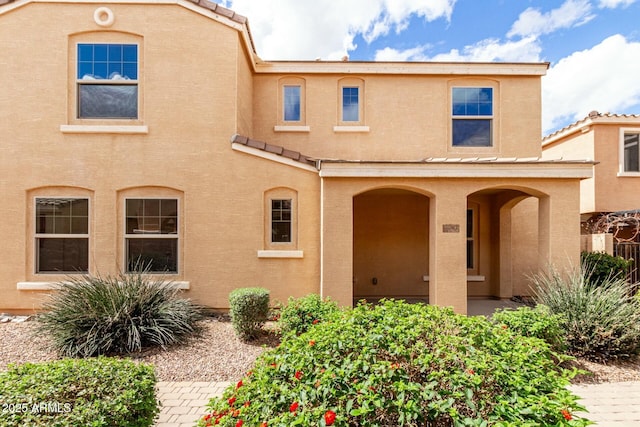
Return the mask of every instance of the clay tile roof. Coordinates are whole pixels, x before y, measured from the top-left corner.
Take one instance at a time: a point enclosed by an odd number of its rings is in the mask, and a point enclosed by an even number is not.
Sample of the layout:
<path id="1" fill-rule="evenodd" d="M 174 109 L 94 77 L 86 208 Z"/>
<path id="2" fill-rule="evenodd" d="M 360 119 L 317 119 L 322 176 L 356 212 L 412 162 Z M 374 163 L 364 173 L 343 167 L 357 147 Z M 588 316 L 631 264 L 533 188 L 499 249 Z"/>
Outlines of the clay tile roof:
<path id="1" fill-rule="evenodd" d="M 640 114 L 616 114 L 607 112 L 605 113 L 601 113 L 595 110 L 590 112 L 587 116 L 568 125 L 550 134 L 543 137 L 543 142 L 573 128 L 579 127 L 581 125 L 590 120 L 592 121 L 596 121 L 600 118 L 608 118 L 631 119 L 640 119 Z"/>
<path id="2" fill-rule="evenodd" d="M 217 14 L 228 18 L 238 23 L 242 24 L 246 24 L 247 18 L 234 12 L 233 10 L 223 7 L 218 4 L 208 0 L 189 0 L 192 2 L 202 7 L 210 10 Z"/>
<path id="3" fill-rule="evenodd" d="M 243 25 L 247 23 L 247 17 L 238 14 L 232 10 L 224 7 L 218 4 L 208 0 L 188 0 L 202 7 L 208 9 L 217 14 L 223 16 Z M 16 1 L 14 0 L 0 0 L 0 6 Z"/>
<path id="4" fill-rule="evenodd" d="M 230 142 L 239 144 L 273 154 L 302 163 L 303 164 L 316 167 L 316 161 L 296 151 L 287 149 L 281 146 L 270 144 L 244 136 L 235 134 L 232 138 Z"/>

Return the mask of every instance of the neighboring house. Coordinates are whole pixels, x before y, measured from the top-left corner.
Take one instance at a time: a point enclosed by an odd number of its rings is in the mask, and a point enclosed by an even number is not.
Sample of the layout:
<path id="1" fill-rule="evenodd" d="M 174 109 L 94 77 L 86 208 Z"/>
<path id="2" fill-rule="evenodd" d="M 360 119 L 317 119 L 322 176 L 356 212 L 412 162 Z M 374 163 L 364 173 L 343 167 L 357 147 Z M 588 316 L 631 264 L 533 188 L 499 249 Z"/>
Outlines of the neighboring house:
<path id="1" fill-rule="evenodd" d="M 640 260 L 640 115 L 615 114 L 593 111 L 586 117 L 545 137 L 542 144 L 544 157 L 561 157 L 567 159 L 591 158 L 597 162 L 594 168 L 593 177 L 582 181 L 580 185 L 581 199 L 580 208 L 584 250 L 590 250 L 592 239 L 588 235 L 592 233 L 610 233 L 613 237 L 610 242 L 596 247 L 633 260 Z M 630 280 L 638 281 L 638 263 L 631 268 Z"/>
<path id="2" fill-rule="evenodd" d="M 593 111 L 586 117 L 543 138 L 542 145 L 543 157 L 570 159 L 594 159 L 597 163 L 594 168 L 593 177 L 580 182 L 581 197 L 580 202 L 580 210 L 584 232 L 588 231 L 588 224 L 601 215 L 614 212 L 640 209 L 640 115 L 620 115 Z"/>
<path id="3" fill-rule="evenodd" d="M 427 298 L 430 303 L 451 306 L 464 314 L 468 297 L 509 297 L 526 291 L 522 259 L 542 267 L 576 262 L 579 255 L 579 180 L 592 176 L 592 161 L 548 161 L 541 159 L 541 79 L 549 65 L 545 63 L 397 63 L 310 61 L 264 61 L 257 57 L 247 19 L 206 0 L 119 1 L 59 0 L 0 0 L 0 185 L 3 246 L 0 250 L 0 310 L 10 311 L 37 309 L 50 284 L 77 273 L 106 274 L 133 269 L 137 258 L 151 263 L 151 269 L 179 283 L 195 301 L 216 308 L 228 308 L 228 293 L 237 287 L 263 286 L 271 290 L 272 302 L 316 292 L 347 305 L 360 298 L 393 297 Z M 527 198 L 537 203 L 536 230 L 517 231 L 511 209 Z"/>

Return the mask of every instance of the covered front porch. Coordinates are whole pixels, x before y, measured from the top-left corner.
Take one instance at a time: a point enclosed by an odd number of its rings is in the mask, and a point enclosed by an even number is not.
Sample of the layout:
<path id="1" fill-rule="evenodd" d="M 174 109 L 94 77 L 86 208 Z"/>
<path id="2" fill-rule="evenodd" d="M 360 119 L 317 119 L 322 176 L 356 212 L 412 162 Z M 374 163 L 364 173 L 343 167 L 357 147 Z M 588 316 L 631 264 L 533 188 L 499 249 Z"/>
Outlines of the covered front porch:
<path id="1" fill-rule="evenodd" d="M 551 265 L 560 267 L 579 262 L 579 180 L 590 173 L 590 165 L 572 162 L 550 165 L 543 162 L 520 164 L 514 161 L 497 169 L 495 163 L 366 163 L 339 162 L 323 164 L 320 172 L 322 180 L 322 230 L 321 293 L 349 306 L 360 298 L 371 299 L 387 297 L 425 300 L 433 304 L 452 307 L 459 313 L 469 313 L 469 298 L 509 299 L 514 295 L 527 294 L 526 275 Z M 522 209 L 513 209 L 526 200 L 525 218 L 530 227 L 522 227 Z"/>

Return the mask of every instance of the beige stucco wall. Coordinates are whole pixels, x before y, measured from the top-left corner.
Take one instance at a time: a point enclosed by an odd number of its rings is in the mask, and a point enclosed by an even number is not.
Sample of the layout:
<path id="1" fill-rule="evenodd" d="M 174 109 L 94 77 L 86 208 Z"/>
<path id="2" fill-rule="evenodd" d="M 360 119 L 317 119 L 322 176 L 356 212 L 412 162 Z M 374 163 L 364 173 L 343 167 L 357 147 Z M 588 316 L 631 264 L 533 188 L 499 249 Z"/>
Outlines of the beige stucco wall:
<path id="1" fill-rule="evenodd" d="M 178 5 L 158 5 L 108 4 L 116 19 L 112 27 L 105 30 L 94 22 L 95 4 L 33 3 L 1 15 L 0 34 L 2 57 L 1 80 L 13 82 L 0 91 L 0 116 L 3 142 L 0 146 L 0 191 L 4 200 L 1 210 L 4 220 L 0 225 L 4 244 L 0 250 L 0 308 L 29 309 L 40 307 L 42 293 L 16 290 L 17 282 L 46 282 L 64 279 L 63 275 L 35 274 L 33 213 L 35 196 L 88 196 L 90 203 L 90 273 L 114 273 L 124 267 L 123 207 L 124 197 L 177 197 L 180 205 L 179 273 L 167 278 L 189 282 L 191 288 L 185 295 L 212 307 L 227 307 L 228 291 L 241 286 L 263 286 L 273 289 L 273 300 L 285 300 L 289 295 L 300 296 L 319 289 L 319 182 L 316 174 L 232 151 L 230 141 L 231 134 L 249 131 L 252 119 L 251 74 L 245 48 L 240 44 L 238 31 Z M 140 120 L 75 120 L 75 41 L 120 42 L 124 40 L 140 43 Z M 297 216 L 308 220 L 298 234 L 297 247 L 305 254 L 301 260 L 261 259 L 256 251 L 264 249 L 264 192 L 276 187 L 290 187 L 299 193 Z M 106 132 L 94 134 L 62 133 L 59 126 L 73 124 L 148 125 L 148 133 L 135 135 Z"/>
<path id="2" fill-rule="evenodd" d="M 283 124 L 278 119 L 278 112 L 281 107 L 278 98 L 283 75 L 256 75 L 254 98 L 254 137 L 299 151 L 314 157 L 348 159 L 387 160 L 414 160 L 430 157 L 469 157 L 484 156 L 527 157 L 540 155 L 540 77 L 516 76 L 504 76 L 499 79 L 474 76 L 462 77 L 427 75 L 396 76 L 372 74 L 350 76 L 364 80 L 364 119 L 361 124 L 369 127 L 369 132 L 334 132 L 334 126 L 338 125 L 340 75 L 316 75 L 300 74 L 286 77 L 297 77 L 304 87 L 304 119 L 302 124 L 309 127 L 309 132 L 287 132 L 274 130 L 274 126 Z M 451 87 L 460 85 L 494 87 L 494 146 L 487 148 L 451 148 L 450 107 Z"/>
<path id="3" fill-rule="evenodd" d="M 640 209 L 640 176 L 625 176 L 621 174 L 620 143 L 622 136 L 621 129 L 628 128 L 640 132 L 640 126 L 621 124 L 617 125 L 597 125 L 593 127 L 593 131 L 595 142 L 595 159 L 600 163 L 595 168 L 594 176 L 595 180 L 595 212 L 610 212 L 623 210 Z"/>
<path id="4" fill-rule="evenodd" d="M 606 118 L 599 122 L 600 118 L 595 118 L 593 123 L 560 136 L 543 148 L 544 157 L 548 158 L 559 157 L 566 159 L 594 159 L 597 163 L 594 167 L 594 177 L 581 181 L 581 213 L 610 212 L 640 208 L 640 194 L 637 190 L 640 183 L 640 176 L 627 175 L 621 174 L 620 142 L 622 137 L 622 129 L 633 129 L 640 132 L 640 127 L 635 123 L 635 119 L 631 118 L 627 124 L 624 119 L 607 124 Z"/>
<path id="5" fill-rule="evenodd" d="M 476 65 L 488 75 L 401 74 L 397 65 L 393 73 L 371 72 L 349 73 L 349 64 L 329 65 L 334 71 L 302 72 L 271 72 L 265 64 L 255 65 L 244 28 L 193 4 L 107 3 L 115 18 L 112 27 L 99 26 L 93 19 L 98 3 L 32 3 L 13 9 L 0 9 L 0 81 L 11 82 L 0 91 L 0 192 L 3 196 L 0 229 L 4 244 L 0 250 L 0 308 L 18 310 L 38 309 L 44 293 L 17 289 L 17 284 L 59 281 L 66 276 L 35 273 L 34 203 L 36 197 L 85 197 L 89 199 L 89 272 L 108 274 L 124 269 L 124 207 L 126 197 L 168 197 L 178 199 L 178 273 L 167 277 L 189 284 L 186 296 L 213 308 L 227 308 L 229 291 L 243 286 L 269 287 L 274 302 L 319 291 L 343 304 L 352 304 L 355 277 L 358 286 L 379 275 L 371 267 L 384 261 L 386 273 L 404 278 L 392 291 L 409 295 L 429 295 L 430 302 L 466 312 L 467 296 L 510 296 L 519 264 L 504 261 L 518 245 L 519 234 L 512 224 L 517 218 L 503 207 L 524 193 L 538 197 L 536 255 L 539 265 L 578 259 L 578 179 L 545 178 L 545 172 L 531 172 L 539 178 L 511 178 L 521 165 L 498 165 L 492 178 L 458 177 L 405 178 L 368 176 L 326 179 L 310 166 L 256 149 L 231 146 L 230 137 L 238 133 L 314 157 L 366 160 L 416 160 L 431 157 L 534 157 L 540 155 L 540 64 L 531 66 L 532 74 L 510 75 L 506 66 L 496 65 L 497 77 L 489 75 L 493 64 Z M 135 120 L 80 120 L 76 118 L 75 50 L 79 42 L 139 44 L 139 118 Z M 460 85 L 494 87 L 493 147 L 484 148 L 451 148 L 450 88 Z M 333 131 L 339 123 L 339 85 L 347 78 L 364 88 L 361 128 L 356 133 Z M 280 129 L 280 84 L 293 79 L 304 82 L 304 129 Z M 290 197 L 293 202 L 293 241 L 283 246 L 270 243 L 269 197 Z M 383 242 L 399 232 L 406 237 L 401 250 L 385 252 L 380 262 L 363 259 L 361 249 L 374 245 L 365 231 L 386 221 L 393 225 L 379 234 Z M 478 216 L 478 264 L 471 272 L 466 269 L 466 209 L 476 205 Z M 394 195 L 368 192 L 382 188 L 413 192 L 400 194 L 396 209 L 385 209 Z M 387 276 L 381 276 L 380 289 L 386 290 Z"/>

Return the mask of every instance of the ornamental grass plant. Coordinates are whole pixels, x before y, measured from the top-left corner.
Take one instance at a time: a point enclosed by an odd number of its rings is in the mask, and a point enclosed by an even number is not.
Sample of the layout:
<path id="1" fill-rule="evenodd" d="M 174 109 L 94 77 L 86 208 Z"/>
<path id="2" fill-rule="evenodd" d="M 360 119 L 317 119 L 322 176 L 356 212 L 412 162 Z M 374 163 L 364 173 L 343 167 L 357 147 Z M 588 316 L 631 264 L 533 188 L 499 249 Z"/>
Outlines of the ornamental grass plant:
<path id="1" fill-rule="evenodd" d="M 551 312 L 564 317 L 562 324 L 568 354 L 601 362 L 613 359 L 630 357 L 640 351 L 640 299 L 631 296 L 629 283 L 619 276 L 603 276 L 595 284 L 590 278 L 592 271 L 584 266 L 564 274 L 552 269 L 548 272 L 542 273 L 532 276 L 534 299 L 537 303 L 547 306 Z"/>
<path id="2" fill-rule="evenodd" d="M 591 423 L 575 414 L 584 409 L 577 402 L 577 398 L 566 387 L 576 372 L 558 366 L 563 357 L 555 354 L 543 340 L 519 335 L 504 325 L 494 324 L 482 317 L 468 317 L 456 314 L 450 309 L 383 299 L 378 305 L 362 304 L 355 308 L 335 313 L 300 335 L 287 334 L 278 347 L 263 354 L 244 378 L 226 389 L 221 397 L 210 400 L 207 413 L 199 420 L 198 426 L 220 425 L 225 427 L 250 426 L 417 426 L 424 427 L 467 426 L 585 426 Z"/>
<path id="3" fill-rule="evenodd" d="M 59 285 L 59 289 L 51 293 L 43 306 L 43 312 L 36 317 L 38 323 L 37 332 L 50 336 L 54 347 L 61 355 L 69 357 L 88 357 L 100 355 L 126 354 L 140 351 L 146 347 L 159 346 L 164 347 L 181 342 L 198 330 L 197 322 L 202 316 L 200 308 L 189 300 L 180 297 L 180 290 L 172 283 L 159 276 L 147 274 L 146 270 L 139 270 L 133 273 L 103 276 L 82 275 L 70 277 Z"/>

